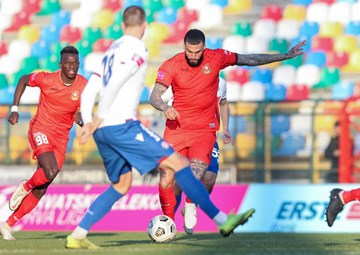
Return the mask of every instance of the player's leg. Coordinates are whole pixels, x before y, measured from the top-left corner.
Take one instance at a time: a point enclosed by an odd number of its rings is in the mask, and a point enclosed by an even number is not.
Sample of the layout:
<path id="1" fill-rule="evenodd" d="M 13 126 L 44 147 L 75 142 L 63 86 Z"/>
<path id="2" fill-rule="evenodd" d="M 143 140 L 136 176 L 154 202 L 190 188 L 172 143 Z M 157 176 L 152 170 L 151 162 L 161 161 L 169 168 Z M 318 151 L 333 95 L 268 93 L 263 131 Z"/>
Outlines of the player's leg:
<path id="1" fill-rule="evenodd" d="M 174 220 L 175 215 L 175 211 L 176 201 L 174 190 L 174 175 L 173 171 L 166 169 L 160 169 L 160 173 L 159 192 L 159 198 L 163 214 L 169 217 Z"/>
<path id="2" fill-rule="evenodd" d="M 245 223 L 251 216 L 255 210 L 251 209 L 244 213 L 236 214 L 231 214 L 227 215 L 216 207 L 210 199 L 208 192 L 200 181 L 195 178 L 193 173 L 186 158 L 175 152 L 163 161 L 162 161 L 160 165 L 168 169 L 173 169 L 175 172 L 175 178 L 181 188 L 185 193 L 194 203 L 198 204 L 203 211 L 217 224 L 221 234 L 226 237 L 231 234 L 236 227 Z"/>
<path id="3" fill-rule="evenodd" d="M 326 211 L 326 220 L 328 224 L 329 227 L 331 227 L 336 219 L 337 215 L 343 210 L 344 205 L 350 202 L 355 201 L 359 201 L 360 199 L 360 188 L 356 189 L 350 190 L 349 191 L 345 191 L 341 189 L 335 189 L 331 190 L 330 195 L 330 199 L 329 204 Z"/>

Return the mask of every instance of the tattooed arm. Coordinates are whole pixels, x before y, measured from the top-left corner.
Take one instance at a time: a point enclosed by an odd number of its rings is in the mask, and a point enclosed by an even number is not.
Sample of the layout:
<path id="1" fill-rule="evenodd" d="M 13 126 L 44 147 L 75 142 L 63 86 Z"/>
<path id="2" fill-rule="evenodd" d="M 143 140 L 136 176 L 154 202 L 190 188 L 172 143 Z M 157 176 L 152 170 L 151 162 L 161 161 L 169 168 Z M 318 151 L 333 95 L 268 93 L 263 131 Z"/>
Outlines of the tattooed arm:
<path id="1" fill-rule="evenodd" d="M 296 57 L 303 54 L 302 47 L 305 45 L 306 41 L 304 40 L 296 45 L 287 52 L 288 53 L 282 54 L 246 54 L 248 55 L 241 54 L 237 54 L 237 60 L 235 64 L 238 65 L 256 66 L 261 65 L 267 64 L 292 58 Z"/>
<path id="2" fill-rule="evenodd" d="M 171 120 L 175 120 L 175 119 L 180 117 L 178 111 L 177 113 L 176 109 L 171 106 L 167 105 L 161 98 L 168 88 L 160 83 L 156 83 L 150 95 L 149 101 L 152 106 L 158 110 L 164 112 L 166 118 Z"/>

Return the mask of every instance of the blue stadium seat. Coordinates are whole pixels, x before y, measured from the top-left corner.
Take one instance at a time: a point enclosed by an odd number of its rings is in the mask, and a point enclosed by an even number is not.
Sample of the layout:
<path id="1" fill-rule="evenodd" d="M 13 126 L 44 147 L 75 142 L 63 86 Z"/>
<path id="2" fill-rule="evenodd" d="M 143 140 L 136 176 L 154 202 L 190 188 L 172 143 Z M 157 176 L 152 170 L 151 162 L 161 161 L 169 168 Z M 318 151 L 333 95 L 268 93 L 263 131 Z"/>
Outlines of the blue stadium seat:
<path id="1" fill-rule="evenodd" d="M 0 104 L 6 104 L 11 105 L 13 102 L 13 97 L 15 92 L 15 88 L 9 86 L 9 87 L 2 89 L 0 89 Z"/>
<path id="2" fill-rule="evenodd" d="M 127 7 L 135 5 L 137 6 L 144 7 L 144 5 L 143 0 L 125 0 L 123 6 L 124 11 Z"/>
<path id="3" fill-rule="evenodd" d="M 177 20 L 177 10 L 171 7 L 165 7 L 158 11 L 156 17 L 156 21 L 171 25 L 173 23 Z"/>
<path id="4" fill-rule="evenodd" d="M 354 83 L 349 81 L 341 81 L 333 85 L 332 89 L 331 98 L 335 100 L 343 100 L 348 98 L 352 96 L 353 95 L 354 87 Z"/>
<path id="5" fill-rule="evenodd" d="M 312 51 L 308 53 L 306 58 L 305 60 L 305 64 L 312 64 L 317 66 L 321 68 L 322 67 L 324 67 L 326 63 L 326 53 L 322 51 Z"/>
<path id="6" fill-rule="evenodd" d="M 31 55 L 40 58 L 44 58 L 50 55 L 50 45 L 47 41 L 43 40 L 39 40 L 41 41 L 35 42 L 32 46 Z"/>
<path id="7" fill-rule="evenodd" d="M 311 47 L 311 37 L 309 36 L 300 36 L 296 38 L 292 39 L 289 47 L 293 47 L 294 46 L 300 42 L 304 40 L 306 40 L 306 45 L 305 45 L 302 47 L 304 52 L 305 52 L 305 53 L 310 51 Z"/>
<path id="8" fill-rule="evenodd" d="M 210 0 L 210 4 L 214 4 L 219 6 L 223 8 L 227 6 L 229 4 L 228 0 Z"/>
<path id="9" fill-rule="evenodd" d="M 265 84 L 268 83 L 270 83 L 272 79 L 272 73 L 271 69 L 263 68 L 255 68 L 255 70 L 251 76 L 251 80 L 254 81 L 259 81 Z"/>
<path id="10" fill-rule="evenodd" d="M 244 116 L 240 116 L 230 115 L 229 120 L 229 131 L 231 135 L 233 138 L 235 137 L 237 133 L 246 133 L 247 129 L 247 122 Z"/>
<path id="11" fill-rule="evenodd" d="M 280 101 L 285 100 L 286 96 L 286 87 L 283 85 L 275 85 L 271 83 L 269 83 L 267 84 L 266 85 L 265 100 L 270 101 Z"/>
<path id="12" fill-rule="evenodd" d="M 150 93 L 149 88 L 145 87 L 144 86 L 142 93 L 140 97 L 140 103 L 146 103 L 148 102 Z"/>
<path id="13" fill-rule="evenodd" d="M 309 4 L 313 2 L 313 0 L 294 0 L 291 2 L 295 5 L 301 5 L 308 6 Z"/>
<path id="14" fill-rule="evenodd" d="M 271 134 L 274 135 L 279 135 L 283 133 L 288 131 L 290 128 L 290 119 L 288 115 L 272 115 L 270 118 L 270 124 Z"/>
<path id="15" fill-rule="evenodd" d="M 319 28 L 320 28 L 318 23 L 316 22 L 305 21 L 300 27 L 299 36 L 312 37 L 318 34 L 319 32 Z"/>
<path id="16" fill-rule="evenodd" d="M 288 156 L 286 157 L 292 156 L 296 156 L 296 153 L 301 150 L 304 149 L 306 140 L 304 135 L 299 134 L 295 133 L 288 132 L 283 135 L 282 140 L 282 144 L 279 150 L 276 150 L 272 151 L 272 155 L 275 156 Z"/>
<path id="17" fill-rule="evenodd" d="M 215 49 L 222 48 L 222 44 L 223 42 L 221 37 L 209 36 L 210 37 L 206 37 L 206 44 L 207 48 L 211 49 Z"/>
<path id="18" fill-rule="evenodd" d="M 43 40 L 51 44 L 52 43 L 59 41 L 60 35 L 60 27 L 57 26 L 53 24 L 51 24 L 47 26 L 44 26 L 41 30 L 40 40 Z"/>
<path id="19" fill-rule="evenodd" d="M 349 34 L 357 36 L 360 36 L 360 21 L 351 21 L 345 26 L 345 30 L 344 32 L 345 34 Z"/>
<path id="20" fill-rule="evenodd" d="M 67 24 L 70 24 L 71 17 L 71 13 L 70 11 L 62 10 L 53 14 L 51 19 L 51 23 L 59 28 L 60 28 Z"/>

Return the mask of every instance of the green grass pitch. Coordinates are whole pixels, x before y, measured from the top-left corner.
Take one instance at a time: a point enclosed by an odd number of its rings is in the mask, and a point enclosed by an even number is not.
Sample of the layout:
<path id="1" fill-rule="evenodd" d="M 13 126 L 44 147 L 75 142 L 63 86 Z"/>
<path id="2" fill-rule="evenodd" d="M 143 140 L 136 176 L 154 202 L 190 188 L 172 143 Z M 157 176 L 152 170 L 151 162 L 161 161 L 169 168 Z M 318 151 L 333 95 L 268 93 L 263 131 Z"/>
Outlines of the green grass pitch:
<path id="1" fill-rule="evenodd" d="M 183 233 L 178 233 L 175 239 L 167 243 L 155 243 L 150 240 L 146 232 L 140 233 L 91 233 L 88 238 L 96 244 L 101 246 L 101 250 L 92 251 L 86 250 L 69 250 L 64 248 L 64 244 L 67 233 L 61 232 L 15 232 L 16 241 L 10 241 L 0 240 L 0 254 L 28 255 L 55 254 L 59 255 L 66 254 L 90 254 L 109 255 L 113 254 L 132 255 L 175 255 L 179 254 L 202 255 L 210 255 L 214 254 L 225 255 L 239 254 L 264 255 L 278 255 L 283 254 L 300 255 L 315 255 L 322 254 L 326 255 L 339 254 L 360 254 L 360 234 L 304 234 L 282 233 L 238 233 L 225 238 L 215 233 L 196 233 L 192 235 L 187 235 Z"/>

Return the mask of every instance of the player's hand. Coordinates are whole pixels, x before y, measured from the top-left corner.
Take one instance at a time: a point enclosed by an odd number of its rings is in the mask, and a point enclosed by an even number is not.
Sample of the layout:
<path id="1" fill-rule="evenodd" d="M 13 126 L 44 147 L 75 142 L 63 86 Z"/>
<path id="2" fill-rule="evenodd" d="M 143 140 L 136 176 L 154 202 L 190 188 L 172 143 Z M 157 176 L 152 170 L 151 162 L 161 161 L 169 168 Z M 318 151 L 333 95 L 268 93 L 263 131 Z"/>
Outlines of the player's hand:
<path id="1" fill-rule="evenodd" d="M 167 106 L 164 111 L 163 111 L 166 118 L 167 119 L 171 120 L 175 120 L 176 118 L 180 118 L 180 116 L 176 109 L 175 108 L 171 106 Z"/>
<path id="2" fill-rule="evenodd" d="M 229 144 L 229 143 L 233 144 L 232 138 L 228 130 L 224 130 L 223 133 L 224 135 L 223 140 L 224 144 Z"/>
<path id="3" fill-rule="evenodd" d="M 304 53 L 302 48 L 305 44 L 306 46 L 306 40 L 304 40 L 302 41 L 290 49 L 286 54 L 287 57 L 289 58 L 293 58 L 299 55 L 305 54 Z"/>
<path id="4" fill-rule="evenodd" d="M 75 118 L 74 119 L 75 123 L 82 127 L 83 125 L 81 114 L 80 109 L 79 109 L 75 112 L 75 116 L 74 114 Z"/>
<path id="5" fill-rule="evenodd" d="M 92 128 L 92 123 L 87 123 L 77 131 L 77 135 L 79 144 L 83 144 L 87 143 L 90 138 L 90 137 L 92 134 L 91 130 Z"/>
<path id="6" fill-rule="evenodd" d="M 103 120 L 104 119 L 100 118 L 96 115 L 95 115 L 92 122 L 91 134 L 93 134 L 100 125 Z"/>
<path id="7" fill-rule="evenodd" d="M 18 124 L 19 114 L 18 112 L 11 112 L 8 118 L 8 122 L 12 125 Z"/>

